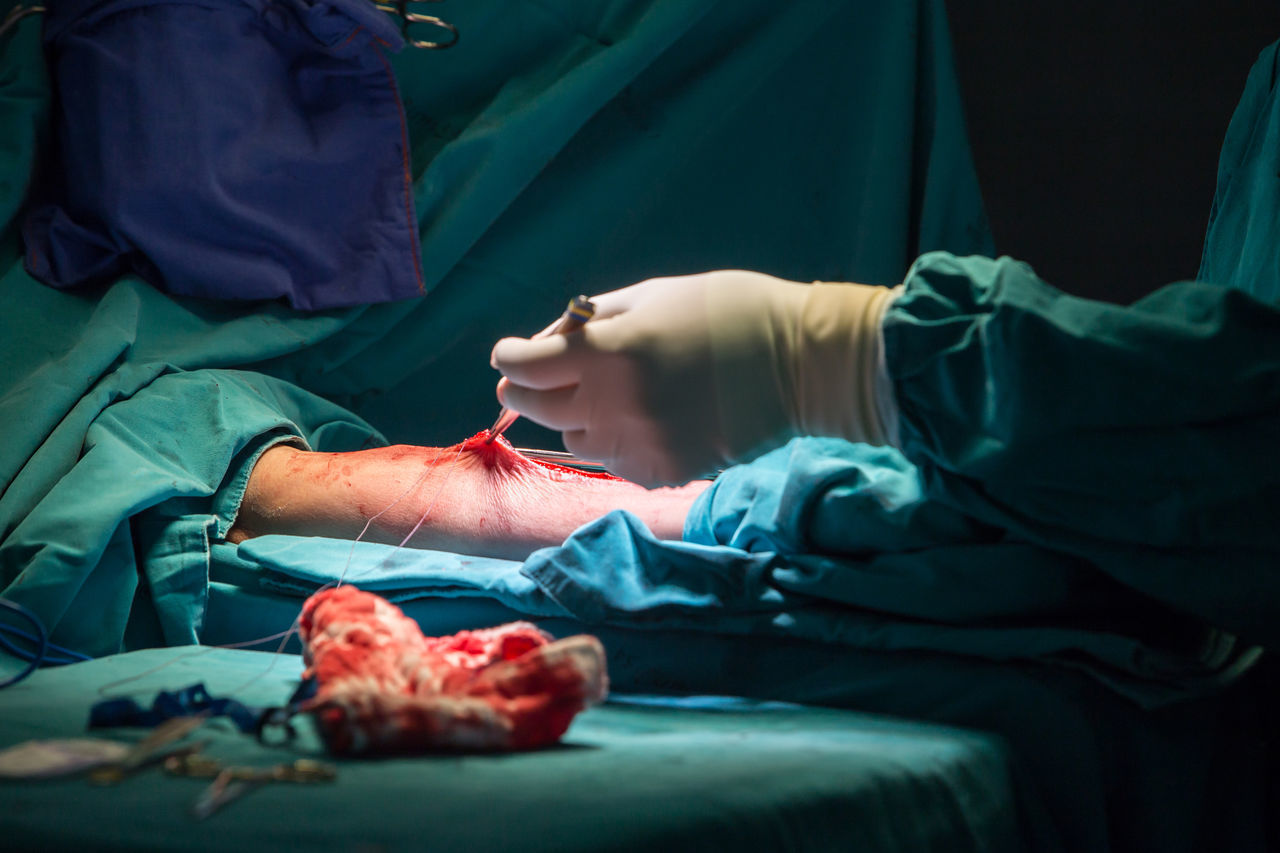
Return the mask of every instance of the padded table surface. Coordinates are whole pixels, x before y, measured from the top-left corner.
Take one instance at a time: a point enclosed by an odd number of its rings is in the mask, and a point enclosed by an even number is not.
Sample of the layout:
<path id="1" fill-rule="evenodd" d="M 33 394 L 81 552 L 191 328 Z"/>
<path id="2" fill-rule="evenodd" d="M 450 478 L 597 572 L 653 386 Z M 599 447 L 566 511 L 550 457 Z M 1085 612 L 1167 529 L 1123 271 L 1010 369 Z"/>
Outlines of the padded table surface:
<path id="1" fill-rule="evenodd" d="M 94 787 L 82 778 L 1 783 L 0 834 L 6 849 L 387 850 L 480 851 L 760 849 L 894 851 L 1017 850 L 1015 818 L 1004 748 L 996 737 L 856 713 L 716 697 L 625 697 L 580 714 L 559 747 L 524 754 L 452 755 L 340 762 L 335 784 L 264 786 L 200 823 L 187 812 L 205 781 L 169 777 L 151 769 L 115 787 Z M 37 673 L 0 694 L 0 748 L 33 738 L 84 736 L 89 707 L 103 695 L 131 695 L 147 705 L 156 692 L 203 681 L 214 695 L 232 694 L 251 705 L 283 703 L 301 673 L 300 658 L 247 651 L 191 647 L 139 651 Z M 235 763 L 267 764 L 319 749 L 307 725 L 294 748 L 265 747 L 222 722 L 211 722 L 195 736 L 213 739 L 205 753 Z M 105 734 L 135 740 L 140 731 L 119 729 Z"/>

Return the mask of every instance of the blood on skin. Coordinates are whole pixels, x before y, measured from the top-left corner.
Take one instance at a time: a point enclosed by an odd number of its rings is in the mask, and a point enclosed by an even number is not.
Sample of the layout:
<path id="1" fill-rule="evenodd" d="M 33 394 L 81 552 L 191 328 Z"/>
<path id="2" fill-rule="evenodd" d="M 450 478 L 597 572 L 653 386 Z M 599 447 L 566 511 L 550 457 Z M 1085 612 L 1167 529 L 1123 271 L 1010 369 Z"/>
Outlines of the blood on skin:
<path id="1" fill-rule="evenodd" d="M 594 479 L 618 480 L 619 478 L 604 472 L 589 472 L 541 460 L 532 459 L 521 454 L 501 435 L 490 442 L 487 430 L 477 433 L 449 450 L 460 449 L 464 456 L 469 456 L 486 468 L 499 473 L 518 473 L 530 470 L 528 466 L 533 466 L 564 475 Z"/>
<path id="2" fill-rule="evenodd" d="M 641 518 L 659 537 L 679 538 L 686 511 L 706 483 L 671 489 L 650 490 L 605 473 L 587 472 L 523 456 L 502 437 L 490 441 L 484 430 L 455 445 L 441 448 L 401 445 L 341 453 L 314 452 L 287 446 L 269 449 L 256 464 L 234 525 L 226 537 L 233 543 L 268 534 L 359 538 L 519 560 L 536 548 L 558 544 L 578 527 L 616 509 L 626 509 Z"/>
<path id="3" fill-rule="evenodd" d="M 410 529 L 424 523 L 422 531 L 411 538 L 419 546 L 468 552 L 475 547 L 492 556 L 523 557 L 536 547 L 556 543 L 580 524 L 608 509 L 586 514 L 577 509 L 594 501 L 609 500 L 605 490 L 641 488 L 606 473 L 587 472 L 523 456 L 502 436 L 490 441 L 487 431 L 478 432 L 460 443 L 441 448 L 397 446 L 362 452 L 377 460 L 380 470 L 397 469 L 407 486 L 411 478 L 425 477 L 417 487 L 412 487 L 404 503 L 383 514 L 359 498 L 355 501 L 362 516 L 374 520 L 365 538 L 400 543 Z M 559 531 L 553 542 L 543 537 L 551 528 Z"/>

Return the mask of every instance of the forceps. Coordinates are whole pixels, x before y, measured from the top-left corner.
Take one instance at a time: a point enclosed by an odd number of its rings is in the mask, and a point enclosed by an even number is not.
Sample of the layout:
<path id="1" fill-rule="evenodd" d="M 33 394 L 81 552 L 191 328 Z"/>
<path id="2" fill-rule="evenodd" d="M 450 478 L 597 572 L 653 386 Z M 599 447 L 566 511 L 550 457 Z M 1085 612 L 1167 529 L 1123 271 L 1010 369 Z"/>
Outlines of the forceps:
<path id="1" fill-rule="evenodd" d="M 414 48 L 427 49 L 447 49 L 458 42 L 459 32 L 455 26 L 436 16 L 410 12 L 408 8 L 410 3 L 427 2 L 440 2 L 440 0 L 375 0 L 376 9 L 393 14 L 401 19 L 400 32 L 406 42 Z M 431 41 L 412 38 L 409 31 L 413 24 L 425 24 L 446 31 L 450 37 L 445 41 Z"/>
<path id="2" fill-rule="evenodd" d="M 554 326 L 545 333 L 545 335 L 566 335 L 579 329 L 594 316 L 596 307 L 586 295 L 579 295 L 570 301 L 565 311 Z M 491 443 L 520 417 L 519 413 L 504 406 L 495 422 L 488 432 L 486 443 Z"/>
<path id="3" fill-rule="evenodd" d="M 225 806 L 260 786 L 272 782 L 284 782 L 308 784 L 335 781 L 338 769 L 333 765 L 309 759 L 298 759 L 290 763 L 265 767 L 227 766 L 216 760 L 196 755 L 170 757 L 165 763 L 165 771 L 171 775 L 201 778 L 209 778 L 213 780 L 196 799 L 191 808 L 191 815 L 198 820 L 206 819 Z"/>
<path id="4" fill-rule="evenodd" d="M 515 448 L 516 452 L 532 460 L 549 462 L 566 467 L 574 468 L 594 472 L 606 472 L 607 470 L 603 463 L 581 459 L 568 452 L 527 448 Z"/>
<path id="5" fill-rule="evenodd" d="M 120 761 L 97 768 L 90 775 L 90 782 L 96 785 L 116 785 L 135 772 L 161 757 L 198 753 L 203 746 L 204 742 L 174 749 L 172 745 L 208 721 L 208 714 L 199 714 L 172 718 L 159 724 L 142 740 L 133 745 Z"/>

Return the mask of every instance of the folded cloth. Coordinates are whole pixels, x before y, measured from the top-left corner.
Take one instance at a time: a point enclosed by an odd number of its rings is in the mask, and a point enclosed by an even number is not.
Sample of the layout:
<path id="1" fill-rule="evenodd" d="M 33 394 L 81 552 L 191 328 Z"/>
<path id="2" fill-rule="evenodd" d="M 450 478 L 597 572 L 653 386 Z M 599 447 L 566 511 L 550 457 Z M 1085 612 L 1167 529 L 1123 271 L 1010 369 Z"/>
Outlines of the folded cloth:
<path id="1" fill-rule="evenodd" d="M 417 224 L 412 198 L 407 130 L 398 89 L 387 55 L 404 44 L 392 21 L 364 0 L 159 0 L 69 0 L 51 5 L 43 36 L 56 93 L 54 162 L 36 188 L 34 206 L 24 226 L 28 269 L 35 278 L 59 288 L 110 282 L 132 272 L 170 294 L 226 300 L 286 299 L 295 309 L 314 310 L 418 297 L 423 293 Z"/>
<path id="2" fill-rule="evenodd" d="M 317 680 L 317 695 L 303 707 L 313 713 L 330 750 L 336 753 L 402 753 L 457 749 L 474 750 L 528 749 L 557 742 L 579 710 L 603 700 L 608 688 L 603 647 L 597 639 L 583 634 L 557 641 L 528 622 L 520 622 L 438 638 L 425 638 L 417 624 L 387 600 L 349 585 L 317 592 L 305 602 L 299 625 L 308 677 Z"/>

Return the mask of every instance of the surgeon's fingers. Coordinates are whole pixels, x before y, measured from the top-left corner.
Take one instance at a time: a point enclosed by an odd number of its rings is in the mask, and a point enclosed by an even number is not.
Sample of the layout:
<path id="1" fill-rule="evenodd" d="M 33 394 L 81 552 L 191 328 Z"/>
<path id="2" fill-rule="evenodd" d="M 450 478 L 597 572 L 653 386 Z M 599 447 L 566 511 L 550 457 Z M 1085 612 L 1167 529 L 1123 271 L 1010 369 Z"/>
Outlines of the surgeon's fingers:
<path id="1" fill-rule="evenodd" d="M 490 364 L 517 385 L 543 390 L 576 384 L 581 372 L 581 359 L 572 346 L 569 336 L 553 335 L 535 339 L 505 338 L 498 341 L 491 352 Z"/>
<path id="2" fill-rule="evenodd" d="M 593 322 L 624 314 L 646 298 L 651 298 L 658 291 L 667 292 L 687 288 L 690 282 L 698 278 L 700 274 L 691 275 L 653 278 L 611 291 L 590 297 L 595 309 Z"/>
<path id="3" fill-rule="evenodd" d="M 576 393 L 579 389 L 576 385 L 548 390 L 531 389 L 509 382 L 500 392 L 500 399 L 505 406 L 544 426 L 557 431 L 576 430 L 584 426 L 584 408 Z"/>
<path id="4" fill-rule="evenodd" d="M 596 320 L 605 319 L 625 312 L 633 301 L 630 293 L 635 285 L 595 296 L 587 297 L 593 308 L 592 318 Z M 557 333 L 564 323 L 566 317 L 562 315 L 531 336 L 531 339 L 542 339 Z"/>
<path id="5" fill-rule="evenodd" d="M 562 441 L 567 451 L 581 459 L 599 462 L 608 465 L 615 458 L 616 441 L 614 435 L 598 430 L 570 429 L 562 432 Z"/>
<path id="6" fill-rule="evenodd" d="M 635 285 L 590 297 L 594 310 L 592 322 L 597 322 L 617 316 L 626 312 L 631 306 L 634 301 Z"/>
<path id="7" fill-rule="evenodd" d="M 542 339 L 556 333 L 558 329 L 562 326 L 564 320 L 563 316 L 557 318 L 541 330 L 531 336 L 530 339 Z"/>

